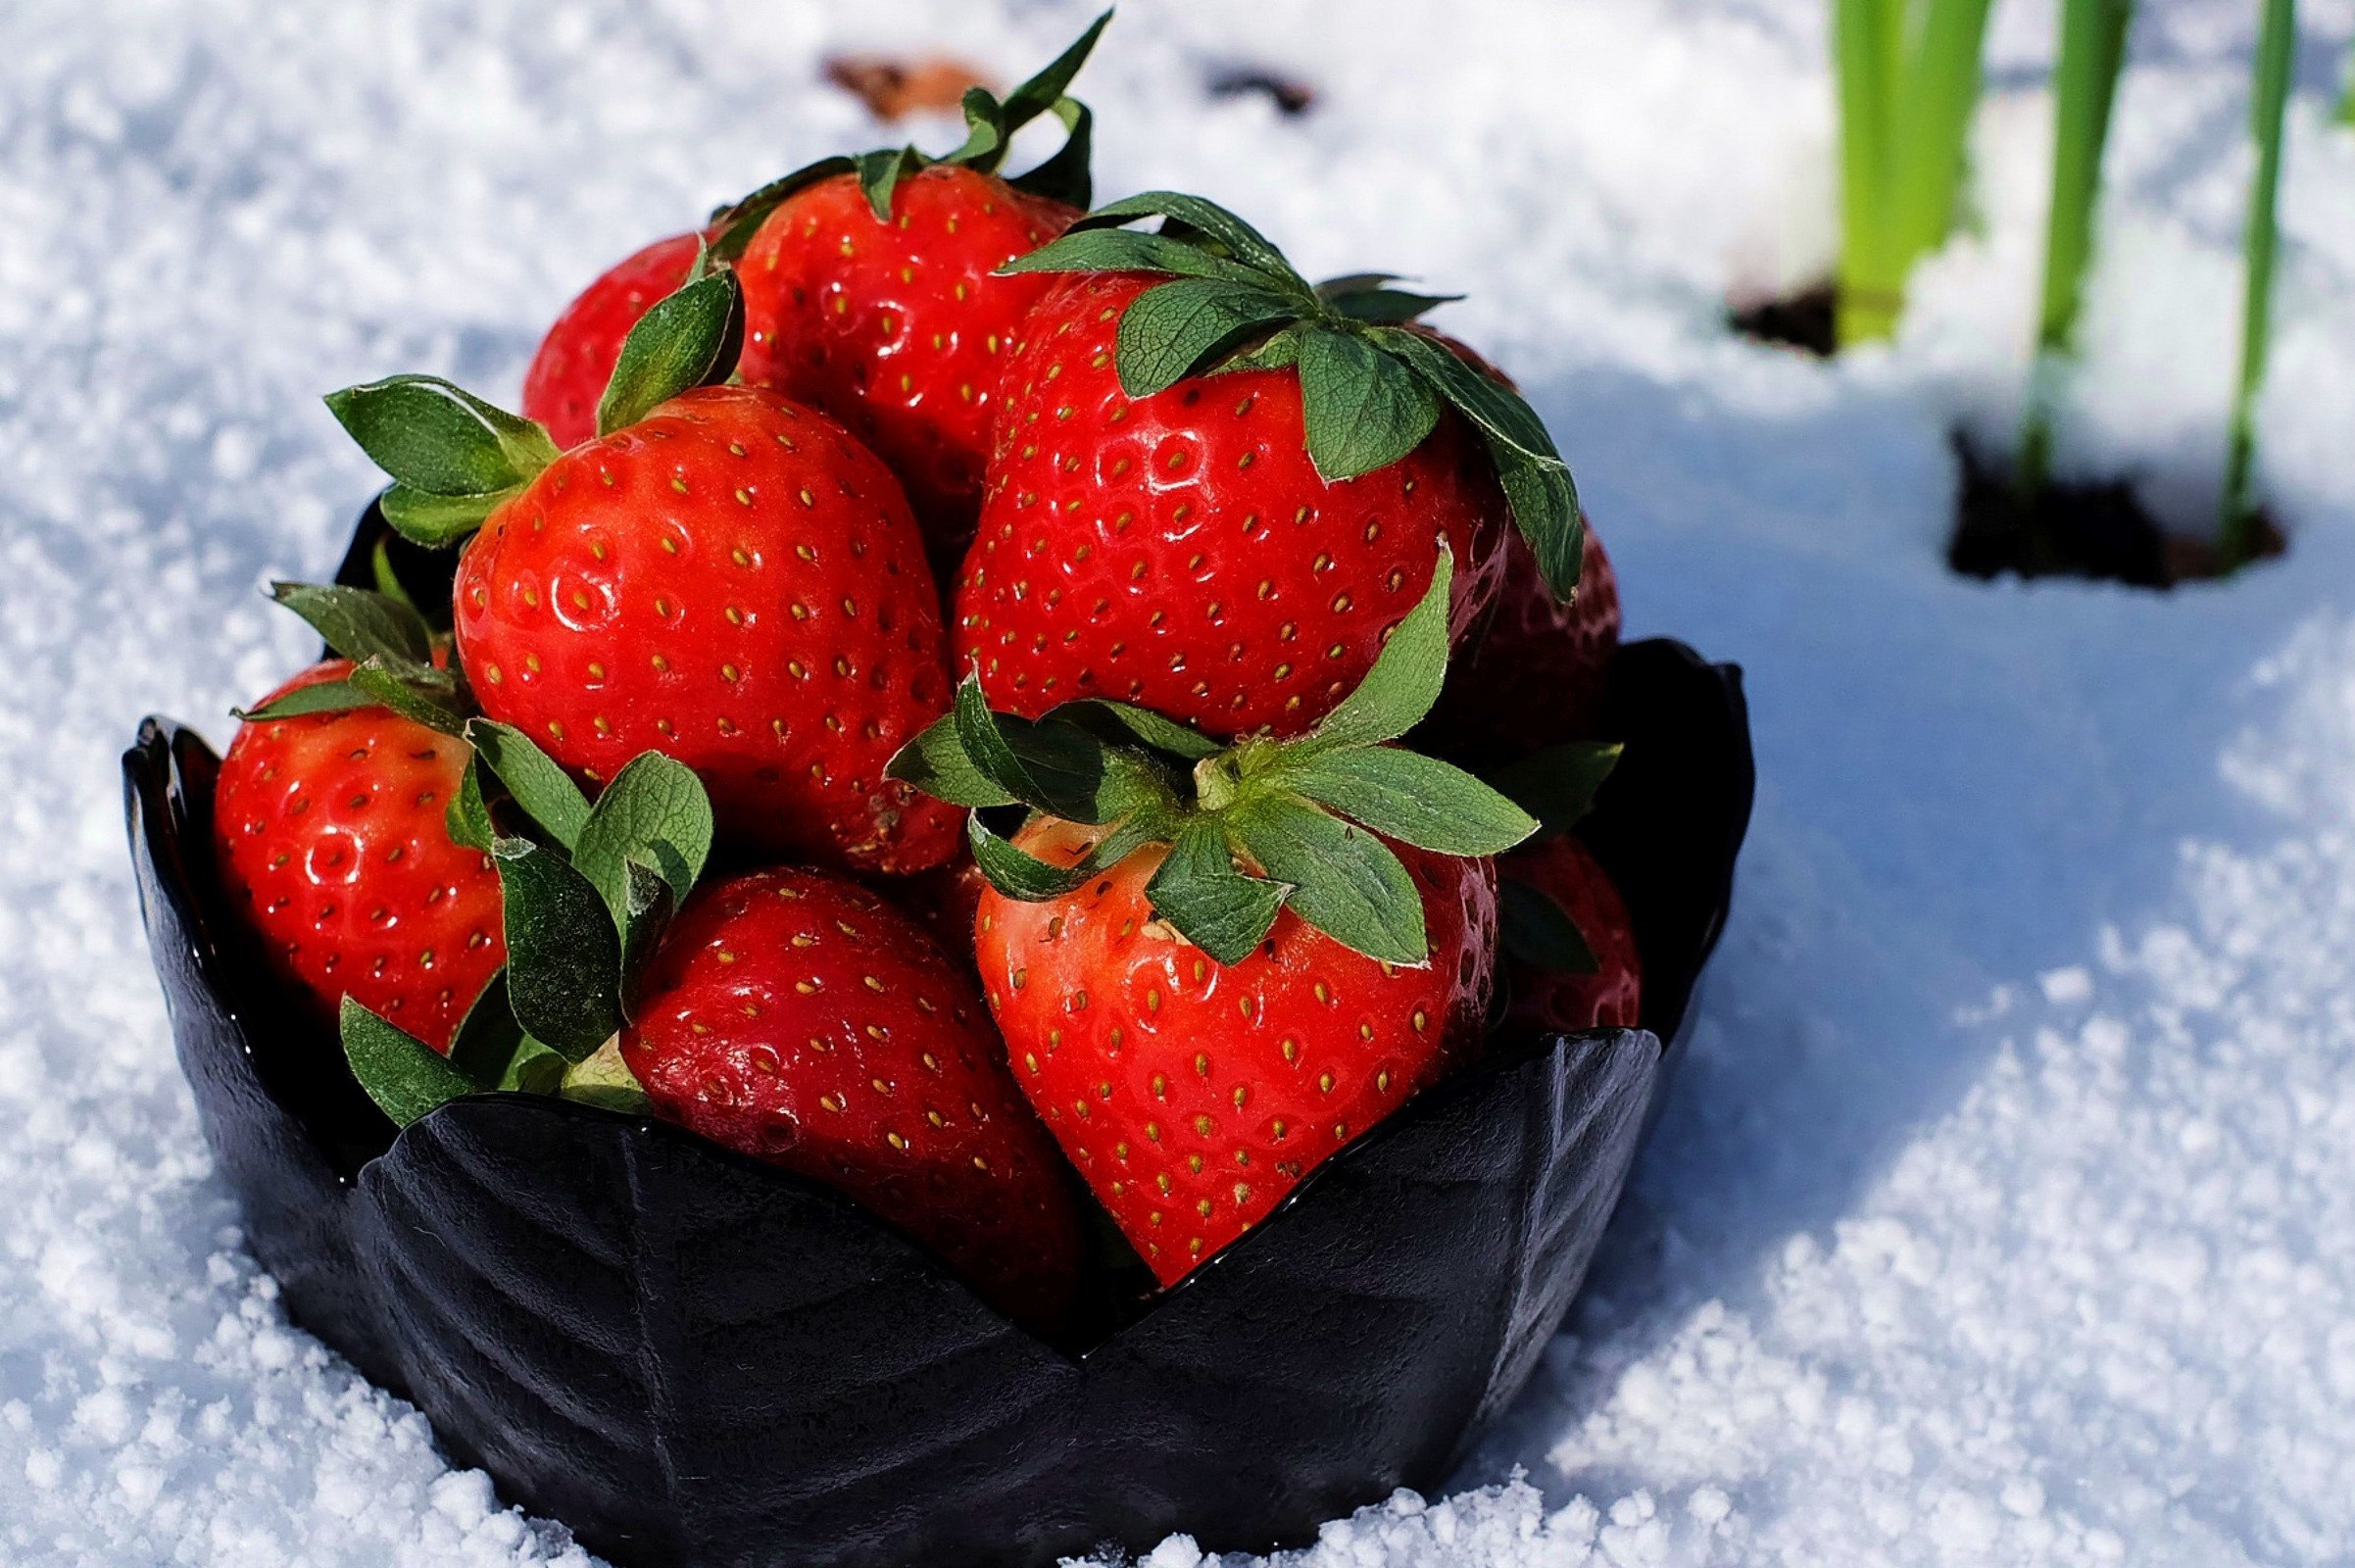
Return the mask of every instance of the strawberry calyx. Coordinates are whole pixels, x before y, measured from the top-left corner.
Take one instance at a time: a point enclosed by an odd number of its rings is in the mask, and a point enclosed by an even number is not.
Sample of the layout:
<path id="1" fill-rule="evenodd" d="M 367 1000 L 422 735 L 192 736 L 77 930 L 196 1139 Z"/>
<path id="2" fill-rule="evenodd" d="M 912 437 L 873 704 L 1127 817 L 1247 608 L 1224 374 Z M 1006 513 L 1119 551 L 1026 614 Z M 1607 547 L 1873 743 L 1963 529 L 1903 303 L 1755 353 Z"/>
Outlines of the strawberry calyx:
<path id="1" fill-rule="evenodd" d="M 878 221 L 891 219 L 893 192 L 901 178 L 928 168 L 950 166 L 995 174 L 1005 163 L 1016 131 L 1043 115 L 1053 115 L 1064 125 L 1065 141 L 1052 157 L 1006 182 L 1020 191 L 1085 209 L 1091 201 L 1092 111 L 1065 92 L 1114 13 L 1107 9 L 1058 57 L 1001 100 L 983 86 L 967 88 L 960 103 L 968 133 L 959 148 L 940 158 L 926 155 L 912 145 L 823 158 L 771 181 L 712 215 L 713 252 L 729 263 L 739 259 L 769 216 L 793 194 L 822 179 L 852 172 Z"/>
<path id="2" fill-rule="evenodd" d="M 271 600 L 295 612 L 319 632 L 332 653 L 353 662 L 345 677 L 300 686 L 254 710 L 232 710 L 242 721 L 262 721 L 367 707 L 380 707 L 443 734 L 461 735 L 472 705 L 462 669 L 436 661 L 444 646 L 413 603 L 395 593 L 338 585 L 318 585 L 281 581 L 270 584 Z"/>
<path id="3" fill-rule="evenodd" d="M 327 409 L 394 483 L 378 500 L 385 520 L 400 535 L 428 549 L 455 546 L 471 534 L 495 509 L 518 493 L 561 454 L 543 426 L 493 406 L 438 376 L 401 374 L 328 394 Z M 735 272 L 703 247 L 679 287 L 651 308 L 627 335 L 599 406 L 598 432 L 602 436 L 635 423 L 664 402 L 691 388 L 725 382 L 733 374 L 744 337 L 744 293 Z"/>
<path id="4" fill-rule="evenodd" d="M 459 1095 L 505 1090 L 551 1094 L 630 1113 L 645 1109 L 645 1100 L 613 1045 L 631 1012 L 636 984 L 674 914 L 702 875 L 713 838 L 709 797 L 693 771 L 659 753 L 643 753 L 617 772 L 592 805 L 556 761 L 517 730 L 477 717 L 464 727 L 475 755 L 451 814 L 452 838 L 490 854 L 500 879 L 508 961 L 469 1009 L 446 1058 L 349 997 L 338 1020 L 348 1059 L 367 1093 L 401 1126 Z"/>
<path id="5" fill-rule="evenodd" d="M 1000 272 L 1136 272 L 1164 276 L 1129 303 L 1117 327 L 1113 367 L 1131 399 L 1148 397 L 1188 377 L 1240 368 L 1296 368 L 1300 382 L 1305 450 L 1320 476 L 1330 483 L 1386 467 L 1417 449 L 1450 408 L 1478 430 L 1515 521 L 1554 593 L 1566 600 L 1577 585 L 1585 528 L 1571 474 L 1541 418 L 1517 392 L 1483 373 L 1416 320 L 1423 313 L 1453 298 L 1399 289 L 1391 274 L 1361 273 L 1311 285 L 1263 235 L 1231 212 L 1198 196 L 1157 190 L 1110 203 L 1085 216 L 1050 244 L 1004 264 Z M 1153 232 L 1128 226 L 1151 218 L 1161 221 Z"/>
<path id="6" fill-rule="evenodd" d="M 1221 963 L 1238 963 L 1259 946 L 1284 907 L 1345 946 L 1382 961 L 1419 967 L 1430 954 L 1420 894 L 1386 838 L 1450 857 L 1496 856 L 1539 831 L 1540 821 L 1496 790 L 1451 764 L 1394 745 L 1431 710 L 1446 675 L 1450 555 L 1441 552 L 1426 595 L 1396 627 L 1364 681 L 1310 732 L 1285 741 L 1257 734 L 1226 747 L 1155 712 L 1100 698 L 1066 703 L 1035 720 L 990 711 L 974 675 L 960 683 L 954 709 L 894 758 L 891 774 L 971 812 L 967 829 L 980 871 L 1005 896 L 1032 903 L 1060 898 L 1151 844 L 1169 846 L 1147 890 L 1158 917 Z M 1072 863 L 1039 859 L 1010 842 L 1020 819 L 1050 816 L 1106 830 Z"/>

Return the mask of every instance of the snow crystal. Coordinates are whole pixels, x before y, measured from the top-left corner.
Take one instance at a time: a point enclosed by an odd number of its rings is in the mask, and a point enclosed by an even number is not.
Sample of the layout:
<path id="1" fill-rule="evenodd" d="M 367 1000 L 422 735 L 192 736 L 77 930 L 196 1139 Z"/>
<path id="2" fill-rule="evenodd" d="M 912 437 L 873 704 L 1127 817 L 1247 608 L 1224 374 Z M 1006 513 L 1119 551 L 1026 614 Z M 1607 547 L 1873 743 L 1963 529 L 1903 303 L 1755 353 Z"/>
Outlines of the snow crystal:
<path id="1" fill-rule="evenodd" d="M 1102 189 L 1205 188 L 1264 224 L 1312 274 L 1388 266 L 1471 294 L 1447 320 L 1512 367 L 1561 438 L 1620 568 L 1634 634 L 1677 634 L 1749 668 L 1763 784 L 1737 908 L 1672 1105 L 1566 1336 L 1443 1496 L 1399 1495 L 1330 1524 L 1283 1568 L 1554 1568 L 1767 1562 L 2319 1564 L 2355 1556 L 2355 137 L 2327 124 L 2328 87 L 2355 25 L 2351 0 L 2311 0 L 2288 151 L 2280 304 L 2259 478 L 2294 541 L 2286 561 L 2165 598 L 2083 585 L 1966 584 L 1942 570 L 1956 427 L 1999 441 L 2016 422 L 2040 239 L 2052 0 L 1996 7 L 1976 223 L 1923 270 L 1900 341 L 1832 368 L 1734 341 L 1721 310 L 1820 274 L 1832 246 L 1832 128 L 1821 0 L 1387 0 L 1349 14 L 1239 0 L 1134 0 L 1089 72 Z M 833 48 L 930 44 L 1015 74 L 1078 29 L 1087 5 L 922 2 L 876 16 L 716 0 L 565 8 L 21 0 L 0 71 L 0 1560 L 36 1565 L 587 1563 L 560 1523 L 526 1518 L 437 1453 L 426 1424 L 294 1329 L 245 1249 L 174 1067 L 113 813 L 115 756 L 150 710 L 209 726 L 303 659 L 307 637 L 251 591 L 270 575 L 323 570 L 373 476 L 316 403 L 322 390 L 403 368 L 512 395 L 538 326 L 600 266 L 785 167 L 881 135 L 814 68 Z M 2212 509 L 2232 376 L 2250 30 L 2245 0 L 2152 0 L 2138 9 L 2079 368 L 2058 427 L 2061 472 L 2129 476 L 2186 527 Z M 1242 52 L 1316 83 L 1303 118 L 1200 92 L 1205 70 Z M 1199 1568 L 1211 1520 L 1142 1561 Z"/>

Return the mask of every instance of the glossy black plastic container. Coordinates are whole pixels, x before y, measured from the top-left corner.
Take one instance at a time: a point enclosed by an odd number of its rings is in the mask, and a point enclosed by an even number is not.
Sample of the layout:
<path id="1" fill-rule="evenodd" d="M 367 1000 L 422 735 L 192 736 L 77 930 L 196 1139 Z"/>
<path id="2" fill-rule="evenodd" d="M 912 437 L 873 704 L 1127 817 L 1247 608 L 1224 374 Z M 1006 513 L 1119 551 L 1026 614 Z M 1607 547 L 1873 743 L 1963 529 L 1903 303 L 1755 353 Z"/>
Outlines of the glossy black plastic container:
<path id="1" fill-rule="evenodd" d="M 1675 1062 L 1693 986 L 1723 923 L 1754 781 L 1739 672 L 1656 640 L 1625 647 L 1613 671 L 1607 729 L 1629 745 L 1584 834 L 1627 895 L 1646 971 L 1644 1029 L 1496 1043 L 1484 1060 L 1422 1096 L 1310 1175 L 1261 1225 L 1082 1351 L 1046 1345 L 1001 1317 L 929 1256 L 830 1191 L 657 1123 L 537 1096 L 477 1096 L 446 1104 L 396 1137 L 348 1076 L 337 1044 L 252 963 L 212 874 L 208 821 L 217 759 L 193 732 L 151 718 L 124 759 L 129 833 L 147 929 L 206 1134 L 293 1319 L 424 1411 L 453 1458 L 488 1470 L 513 1501 L 567 1522 L 586 1545 L 633 1568 L 1036 1565 L 1110 1543 L 1138 1551 L 1182 1529 L 1215 1551 L 1304 1544 L 1325 1518 L 1444 1478 L 1476 1430 L 1518 1393 L 1580 1285 Z"/>

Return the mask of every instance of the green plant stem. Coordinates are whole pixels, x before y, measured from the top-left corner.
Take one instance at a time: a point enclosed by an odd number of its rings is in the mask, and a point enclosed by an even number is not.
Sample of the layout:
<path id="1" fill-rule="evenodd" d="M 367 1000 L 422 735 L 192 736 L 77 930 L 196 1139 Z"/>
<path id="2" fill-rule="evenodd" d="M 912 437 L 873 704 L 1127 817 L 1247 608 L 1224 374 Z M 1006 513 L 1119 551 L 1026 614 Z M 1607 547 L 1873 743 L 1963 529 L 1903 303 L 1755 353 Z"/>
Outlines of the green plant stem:
<path id="1" fill-rule="evenodd" d="M 1834 49 L 1840 94 L 1842 231 L 1836 334 L 1842 347 L 1892 336 L 1902 310 L 1906 283 L 1914 265 L 1944 242 L 1956 220 L 1969 126 L 1982 84 L 1982 46 L 1991 0 L 1833 0 Z"/>
<path id="2" fill-rule="evenodd" d="M 1968 132 L 1982 84 L 1983 42 L 1992 0 L 1927 0 L 1910 64 L 1903 74 L 1899 101 L 1903 122 L 1895 153 L 1894 207 L 1899 245 L 1907 268 L 1941 245 L 1955 225 L 1965 170 Z"/>
<path id="3" fill-rule="evenodd" d="M 2133 9 L 2132 0 L 2063 0 L 2055 82 L 2055 133 L 2053 173 L 2036 347 L 2015 475 L 2023 497 L 2033 498 L 2044 485 L 2051 447 L 2052 391 L 2072 353 L 2095 230 L 2102 162 Z"/>
<path id="4" fill-rule="evenodd" d="M 2265 376 L 2270 333 L 2271 297 L 2278 243 L 2277 214 L 2286 104 L 2295 50 L 2295 0 L 2266 0 L 2256 60 L 2252 111 L 2259 160 L 2250 199 L 2244 244 L 2245 273 L 2240 368 L 2232 409 L 2220 546 L 2228 571 L 2247 562 L 2254 550 L 2257 518 L 2252 484 L 2255 449 L 2254 403 Z"/>
<path id="5" fill-rule="evenodd" d="M 1903 0 L 1833 0 L 1835 59 L 1840 98 L 1842 241 L 1836 334 L 1840 346 L 1890 336 L 1897 317 L 1903 277 L 1892 249 L 1889 195 L 1893 179 L 1897 74 L 1891 64 L 1899 56 L 1903 35 Z"/>

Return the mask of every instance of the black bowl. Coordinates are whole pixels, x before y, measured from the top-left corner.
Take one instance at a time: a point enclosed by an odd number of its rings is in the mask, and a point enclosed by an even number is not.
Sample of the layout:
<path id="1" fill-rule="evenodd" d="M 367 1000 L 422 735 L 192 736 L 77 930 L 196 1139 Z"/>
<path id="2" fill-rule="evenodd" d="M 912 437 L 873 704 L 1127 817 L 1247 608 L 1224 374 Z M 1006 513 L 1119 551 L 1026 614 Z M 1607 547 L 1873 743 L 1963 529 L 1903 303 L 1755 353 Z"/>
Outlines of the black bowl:
<path id="1" fill-rule="evenodd" d="M 209 810 L 218 760 L 192 731 L 150 718 L 124 759 L 129 834 L 146 925 L 205 1133 L 293 1319 L 424 1411 L 453 1458 L 488 1470 L 513 1501 L 566 1522 L 591 1549 L 634 1565 L 1034 1565 L 1111 1543 L 1139 1552 L 1177 1530 L 1219 1551 L 1304 1544 L 1324 1519 L 1445 1477 L 1478 1429 L 1518 1393 L 1580 1285 L 1675 1062 L 1694 984 L 1723 923 L 1754 781 L 1740 672 L 1656 640 L 1625 647 L 1613 670 L 1607 730 L 1629 744 L 1583 833 L 1627 895 L 1645 969 L 1644 1028 L 1498 1042 L 1480 1062 L 1418 1098 L 1311 1174 L 1260 1226 L 1080 1350 L 1045 1344 L 1000 1316 L 929 1255 L 826 1188 L 738 1156 L 668 1125 L 542 1097 L 479 1095 L 448 1103 L 398 1135 L 359 1092 L 332 1038 L 256 964 L 212 873 Z"/>

